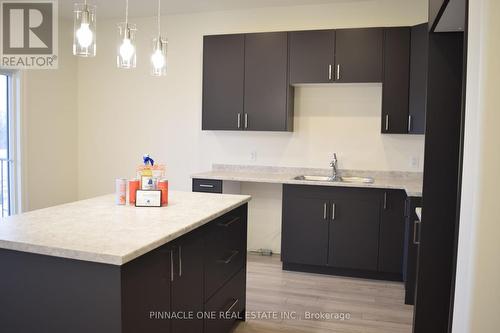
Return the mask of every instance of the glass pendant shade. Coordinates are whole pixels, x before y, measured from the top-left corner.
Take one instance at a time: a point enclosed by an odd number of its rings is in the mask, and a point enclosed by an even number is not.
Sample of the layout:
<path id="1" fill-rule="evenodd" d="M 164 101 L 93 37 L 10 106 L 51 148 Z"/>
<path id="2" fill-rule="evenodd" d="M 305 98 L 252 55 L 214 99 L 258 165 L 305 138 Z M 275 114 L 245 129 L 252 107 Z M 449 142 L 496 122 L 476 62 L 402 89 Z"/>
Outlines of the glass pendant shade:
<path id="1" fill-rule="evenodd" d="M 73 53 L 75 56 L 88 57 L 94 57 L 96 54 L 96 7 L 85 3 L 78 3 L 74 5 L 74 28 Z"/>
<path id="2" fill-rule="evenodd" d="M 167 72 L 167 40 L 159 36 L 153 39 L 153 52 L 151 56 L 151 76 L 165 76 Z"/>
<path id="3" fill-rule="evenodd" d="M 119 31 L 118 45 L 117 54 L 117 64 L 118 68 L 129 69 L 136 67 L 136 48 L 135 35 L 137 30 L 135 24 L 125 23 L 121 23 L 118 25 Z"/>

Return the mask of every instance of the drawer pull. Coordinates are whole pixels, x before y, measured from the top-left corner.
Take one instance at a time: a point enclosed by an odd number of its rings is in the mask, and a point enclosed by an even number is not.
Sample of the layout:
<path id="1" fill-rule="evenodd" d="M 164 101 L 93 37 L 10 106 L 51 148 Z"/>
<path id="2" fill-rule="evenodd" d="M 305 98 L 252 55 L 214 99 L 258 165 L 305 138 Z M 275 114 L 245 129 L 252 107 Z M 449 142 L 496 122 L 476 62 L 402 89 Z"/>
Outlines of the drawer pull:
<path id="1" fill-rule="evenodd" d="M 416 220 L 414 221 L 413 236 L 413 244 L 418 245 L 420 244 L 420 228 L 418 228 L 417 227 L 421 222 Z M 418 229 L 418 242 L 417 239 L 417 229 Z"/>
<path id="2" fill-rule="evenodd" d="M 174 266 L 173 262 L 174 258 L 173 260 L 173 252 L 174 251 L 170 250 L 170 279 L 172 283 L 174 280 L 174 269 L 173 264 Z"/>
<path id="3" fill-rule="evenodd" d="M 239 221 L 240 219 L 240 217 L 236 217 L 232 219 L 227 222 L 223 223 L 218 223 L 217 225 L 221 227 L 228 227 L 234 223 Z"/>
<path id="4" fill-rule="evenodd" d="M 232 263 L 231 262 L 239 253 L 239 251 L 232 251 L 230 256 L 226 259 L 221 259 L 216 262 L 226 264 Z"/>
<path id="5" fill-rule="evenodd" d="M 199 187 L 206 188 L 214 188 L 214 185 L 208 184 L 199 184 Z"/>
<path id="6" fill-rule="evenodd" d="M 227 310 L 228 311 L 224 311 L 227 313 L 232 311 L 236 306 L 239 302 L 239 299 L 236 299 Z"/>

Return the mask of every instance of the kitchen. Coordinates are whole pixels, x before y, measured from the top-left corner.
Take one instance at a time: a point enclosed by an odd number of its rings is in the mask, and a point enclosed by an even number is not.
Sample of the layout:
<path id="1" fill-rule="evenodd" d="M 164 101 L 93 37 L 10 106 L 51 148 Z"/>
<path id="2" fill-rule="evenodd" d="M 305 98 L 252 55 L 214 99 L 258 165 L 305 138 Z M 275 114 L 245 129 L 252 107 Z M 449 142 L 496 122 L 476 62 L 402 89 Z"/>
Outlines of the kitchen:
<path id="1" fill-rule="evenodd" d="M 283 324 L 287 331 L 440 332 L 454 323 L 443 311 L 460 307 L 448 297 L 463 290 L 454 288 L 455 269 L 445 269 L 456 260 L 455 213 L 459 207 L 461 126 L 462 80 L 461 58 L 450 62 L 450 54 L 460 55 L 465 18 L 454 25 L 449 13 L 460 7 L 460 1 L 298 1 L 206 1 L 88 2 L 97 5 L 96 57 L 73 56 L 73 2 L 59 0 L 59 69 L 51 71 L 22 71 L 12 74 L 14 85 L 19 87 L 22 112 L 20 169 L 19 214 L 6 219 L 0 229 L 0 248 L 113 266 L 109 279 L 109 309 L 88 311 L 96 315 L 92 331 L 118 331 L 224 332 L 234 327 L 236 332 L 274 332 Z M 137 270 L 137 280 L 127 280 L 135 272 L 131 263 L 156 252 L 171 258 L 172 290 L 186 290 L 186 297 L 172 295 L 171 308 L 191 311 L 226 310 L 246 314 L 247 322 L 204 319 L 189 329 L 181 321 L 149 320 L 142 311 L 163 311 L 137 295 L 148 279 L 147 268 Z M 131 180 L 145 151 L 165 166 L 169 187 L 169 205 L 161 209 L 114 205 L 113 181 L 121 176 Z M 137 65 L 131 70 L 116 67 L 118 22 L 123 22 L 127 11 L 130 23 L 136 25 Z M 283 312 L 349 312 L 350 320 L 255 319 L 251 315 L 265 310 Z M 150 71 L 151 40 L 159 27 L 160 35 L 168 39 L 166 76 L 152 77 Z M 451 31 L 434 34 L 447 42 L 429 42 L 436 49 L 445 44 L 449 53 L 445 63 L 457 77 L 438 71 L 440 58 L 425 63 L 429 21 L 432 29 Z M 193 255 L 197 280 L 178 288 L 189 271 L 183 236 L 204 256 Z M 89 331 L 83 320 L 69 316 L 49 331 Z M 228 224 L 216 247 L 230 246 L 226 249 L 210 250 L 211 227 Z M 212 252 L 230 268 L 210 268 L 206 261 Z M 16 332 L 34 331 L 32 327 L 1 317 Z M 121 235 L 105 246 L 92 242 L 110 232 Z M 102 296 L 89 278 L 85 295 L 95 295 L 94 303 Z M 443 220 L 441 230 L 424 229 L 425 221 Z M 58 270 L 54 270 L 45 293 L 57 287 Z M 198 305 L 191 308 L 187 294 L 194 294 L 199 287 Z M 440 268 L 418 265 L 438 265 L 427 257 L 438 249 Z M 217 290 L 239 293 L 217 301 Z M 8 308 L 17 295 L 12 292 L 0 307 Z M 58 302 L 48 303 L 45 316 L 58 309 Z M 31 234 L 37 229 L 40 236 L 52 229 L 55 235 L 37 238 Z M 43 328 L 44 319 L 32 318 L 31 324 Z M 84 235 L 72 234 L 64 225 L 68 223 Z M 296 289 L 303 299 L 286 292 L 287 286 Z M 343 302 L 340 287 L 351 286 Z M 442 276 L 444 281 L 428 282 L 431 275 Z M 137 223 L 136 239 L 127 234 Z M 35 227 L 37 220 L 47 220 L 41 230 Z M 74 308 L 80 312 L 90 307 L 84 303 Z M 420 224 L 416 208 L 424 206 Z M 19 302 L 15 310 L 32 309 Z M 100 206 L 102 213 L 84 213 Z M 430 297 L 439 285 L 444 292 Z M 82 263 L 73 269 L 87 273 Z M 161 3 L 161 21 L 155 16 Z M 418 241 L 424 241 L 419 259 Z M 135 281 L 139 285 L 126 287 L 127 281 Z M 20 286 L 12 280 L 11 292 Z M 73 297 L 85 297 L 76 289 Z M 52 222 L 51 213 L 62 218 Z M 114 289 L 122 284 L 122 295 Z M 343 228 L 342 221 L 354 222 Z M 232 230 L 241 223 L 245 228 Z M 151 288 L 158 289 L 150 278 Z"/>

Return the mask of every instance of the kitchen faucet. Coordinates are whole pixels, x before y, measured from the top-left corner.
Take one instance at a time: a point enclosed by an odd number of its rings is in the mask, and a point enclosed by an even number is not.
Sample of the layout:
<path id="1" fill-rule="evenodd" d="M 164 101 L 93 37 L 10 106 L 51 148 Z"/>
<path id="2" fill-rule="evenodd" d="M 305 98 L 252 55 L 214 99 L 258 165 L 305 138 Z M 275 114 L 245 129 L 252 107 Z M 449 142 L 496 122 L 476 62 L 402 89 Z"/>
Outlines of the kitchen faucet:
<path id="1" fill-rule="evenodd" d="M 338 179 L 338 172 L 337 168 L 338 162 L 336 152 L 335 154 L 334 152 L 332 162 L 331 160 L 330 165 L 332 168 L 332 173 L 331 180 L 334 181 Z"/>

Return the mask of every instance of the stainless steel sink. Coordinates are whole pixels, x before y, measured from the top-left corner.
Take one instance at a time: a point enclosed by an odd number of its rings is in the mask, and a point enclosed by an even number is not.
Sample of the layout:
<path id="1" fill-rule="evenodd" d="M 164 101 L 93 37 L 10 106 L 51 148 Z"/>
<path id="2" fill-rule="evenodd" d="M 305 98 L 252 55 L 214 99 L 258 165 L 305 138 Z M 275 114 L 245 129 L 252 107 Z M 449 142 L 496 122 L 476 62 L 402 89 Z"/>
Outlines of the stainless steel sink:
<path id="1" fill-rule="evenodd" d="M 323 182 L 336 182 L 355 183 L 359 183 L 370 184 L 374 182 L 374 179 L 370 177 L 345 176 L 334 179 L 332 177 L 326 176 L 305 175 L 301 175 L 294 178 L 296 180 L 312 181 Z"/>
<path id="2" fill-rule="evenodd" d="M 341 177 L 341 181 L 343 182 L 350 183 L 361 183 L 370 184 L 374 182 L 374 179 L 370 177 L 366 177 L 348 176 L 344 176 L 346 177 Z"/>
<path id="3" fill-rule="evenodd" d="M 315 181 L 325 182 L 330 181 L 332 181 L 332 177 L 326 176 L 320 176 L 306 175 L 303 175 L 295 177 L 296 180 Z"/>

